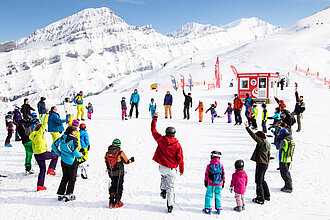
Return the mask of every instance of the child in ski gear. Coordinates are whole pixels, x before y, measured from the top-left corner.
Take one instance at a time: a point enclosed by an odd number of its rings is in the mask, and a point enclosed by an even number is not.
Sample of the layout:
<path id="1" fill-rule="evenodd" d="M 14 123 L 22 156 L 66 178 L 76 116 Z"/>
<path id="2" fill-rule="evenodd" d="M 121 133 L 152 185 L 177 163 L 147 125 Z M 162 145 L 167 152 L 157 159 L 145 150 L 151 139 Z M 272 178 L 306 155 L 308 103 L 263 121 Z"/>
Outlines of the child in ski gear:
<path id="1" fill-rule="evenodd" d="M 39 166 L 40 170 L 38 177 L 37 190 L 37 191 L 46 190 L 48 189 L 44 186 L 44 182 L 46 170 L 46 165 L 45 161 L 51 159 L 48 170 L 47 169 L 47 174 L 52 175 L 56 175 L 55 170 L 58 158 L 58 156 L 53 152 L 48 151 L 47 147 L 47 143 L 45 133 L 46 126 L 48 122 L 49 112 L 48 108 L 47 110 L 46 108 L 46 115 L 45 115 L 43 123 L 36 126 L 34 130 L 30 135 L 29 138 L 32 142 L 32 147 L 34 155 L 35 158 Z"/>
<path id="2" fill-rule="evenodd" d="M 152 97 L 151 102 L 149 105 L 149 110 L 151 113 L 151 114 L 152 119 L 156 111 L 157 106 L 156 103 L 155 103 L 153 98 Z"/>
<path id="3" fill-rule="evenodd" d="M 183 94 L 185 98 L 184 104 L 184 108 L 183 110 L 184 114 L 184 118 L 182 119 L 186 119 L 189 120 L 190 118 L 189 110 L 191 106 L 192 108 L 192 100 L 191 93 L 188 93 L 188 95 L 186 95 L 184 89 L 183 90 Z"/>
<path id="4" fill-rule="evenodd" d="M 17 130 L 17 126 L 19 121 L 23 119 L 22 118 L 20 111 L 19 112 L 20 108 L 17 106 L 15 106 L 13 119 L 13 123 L 15 126 L 15 141 L 20 141 L 21 139 L 19 135 Z"/>
<path id="5" fill-rule="evenodd" d="M 84 120 L 84 115 L 85 111 L 84 113 L 83 98 L 83 91 L 80 91 L 76 96 L 74 99 L 74 102 L 77 106 L 77 118 L 79 121 L 80 117 L 83 122 Z"/>
<path id="6" fill-rule="evenodd" d="M 202 101 L 199 101 L 199 105 L 198 106 L 195 110 L 195 111 L 199 110 L 199 122 L 202 122 L 203 120 L 203 105 Z"/>
<path id="7" fill-rule="evenodd" d="M 65 99 L 64 104 L 64 108 L 66 116 L 67 121 L 68 119 L 68 124 L 69 126 L 72 125 L 73 118 L 74 116 L 73 111 L 72 109 L 74 105 L 71 103 L 70 102 L 68 97 L 66 98 Z"/>
<path id="8" fill-rule="evenodd" d="M 79 164 L 80 164 L 84 162 L 88 159 L 88 155 L 90 148 L 89 136 L 86 130 L 86 125 L 83 123 L 79 125 L 80 131 L 79 129 L 80 137 L 80 143 L 81 147 L 80 151 L 83 155 L 84 156 L 79 159 Z"/>
<path id="9" fill-rule="evenodd" d="M 138 110 L 139 103 L 140 99 L 140 94 L 139 96 L 138 91 L 136 88 L 132 94 L 131 93 L 130 102 L 131 108 L 129 113 L 129 117 L 132 118 L 133 109 L 135 106 L 136 114 L 136 118 L 138 118 L 139 111 Z"/>
<path id="10" fill-rule="evenodd" d="M 164 99 L 165 114 L 165 118 L 168 118 L 168 111 L 169 113 L 170 118 L 172 118 L 172 114 L 171 107 L 173 102 L 173 98 L 171 94 L 170 95 L 170 91 L 167 91 L 165 96 Z"/>
<path id="11" fill-rule="evenodd" d="M 93 112 L 93 107 L 91 103 L 88 103 L 88 106 L 85 106 L 87 110 L 87 117 L 90 121 L 91 119 L 92 114 Z"/>
<path id="12" fill-rule="evenodd" d="M 302 114 L 305 110 L 305 104 L 303 100 L 303 96 L 299 96 L 298 93 L 297 89 L 295 92 L 296 103 L 294 111 L 291 114 L 292 118 L 293 117 L 296 115 L 297 117 L 298 129 L 295 131 L 300 132 L 301 128 L 301 118 Z"/>
<path id="13" fill-rule="evenodd" d="M 31 125 L 31 131 L 33 131 L 36 125 L 40 123 L 40 121 L 37 114 L 34 112 L 32 113 L 31 114 L 31 120 L 34 121 L 34 124 Z M 41 123 L 42 123 L 45 115 L 45 113 L 41 119 Z"/>
<path id="14" fill-rule="evenodd" d="M 266 125 L 268 117 L 268 113 L 266 108 L 266 104 L 264 102 L 262 105 L 263 112 L 262 110 L 262 128 L 264 133 L 267 133 L 267 130 Z"/>
<path id="15" fill-rule="evenodd" d="M 252 129 L 257 129 L 257 124 L 256 119 L 257 121 L 258 111 L 257 104 L 253 104 L 252 113 L 251 122 L 252 120 Z"/>
<path id="16" fill-rule="evenodd" d="M 211 118 L 212 124 L 214 122 L 214 118 L 217 117 L 217 111 L 216 113 L 215 108 L 217 107 L 217 103 L 215 100 L 215 103 L 210 105 L 212 106 L 208 109 L 207 109 L 205 113 L 207 114 L 208 111 L 211 111 Z"/>
<path id="17" fill-rule="evenodd" d="M 61 119 L 59 114 L 57 112 L 57 107 L 53 106 L 52 105 L 50 112 L 49 111 L 48 128 L 48 132 L 50 132 L 53 140 L 53 144 L 61 135 L 61 134 L 64 130 L 63 123 L 68 122 L 67 119 Z"/>
<path id="18" fill-rule="evenodd" d="M 126 100 L 125 96 L 124 98 L 123 96 L 121 102 L 122 116 L 122 120 L 125 120 L 123 119 L 127 120 L 127 107 L 125 99 Z"/>
<path id="19" fill-rule="evenodd" d="M 217 151 L 212 151 L 211 154 L 211 159 L 210 164 L 207 165 L 205 175 L 204 181 L 204 185 L 207 189 L 205 197 L 205 203 L 204 207 L 203 212 L 207 214 L 211 214 L 212 210 L 212 205 L 213 195 L 215 195 L 215 208 L 217 212 L 218 215 L 222 209 L 221 200 L 221 192 L 224 187 L 225 181 L 225 173 L 223 165 L 220 162 L 220 158 L 221 152 Z"/>
<path id="20" fill-rule="evenodd" d="M 248 177 L 246 173 L 243 169 L 244 169 L 244 161 L 242 160 L 237 160 L 235 163 L 235 173 L 232 174 L 232 178 L 230 186 L 230 192 L 234 191 L 235 193 L 235 197 L 237 206 L 234 209 L 234 210 L 239 212 L 243 210 L 245 210 L 245 196 L 246 188 L 248 181 Z"/>
<path id="21" fill-rule="evenodd" d="M 79 152 L 77 139 L 75 135 L 77 131 L 77 126 L 68 126 L 63 135 L 52 144 L 52 150 L 59 156 L 61 156 L 61 163 L 62 171 L 63 175 L 57 192 L 59 201 L 63 200 L 68 201 L 76 199 L 73 193 L 77 174 L 78 164 L 78 158 L 84 156 Z"/>
<path id="22" fill-rule="evenodd" d="M 30 116 L 26 116 L 26 117 L 19 121 L 17 127 L 18 132 L 21 138 L 22 143 L 25 149 L 26 154 L 25 161 L 25 168 L 26 174 L 33 174 L 31 162 L 33 153 L 32 146 L 32 142 L 29 138 L 29 136 L 32 132 L 31 126 L 38 122 L 38 119 L 32 119 L 32 117 Z"/>
<path id="23" fill-rule="evenodd" d="M 229 102 L 228 101 L 228 106 L 224 114 L 226 114 L 227 112 L 228 122 L 229 123 L 233 122 L 232 121 L 232 116 L 231 118 L 233 109 L 231 106 L 233 105 Z"/>
<path id="24" fill-rule="evenodd" d="M 265 200 L 269 201 L 270 199 L 270 194 L 268 186 L 266 181 L 265 180 L 265 174 L 268 168 L 268 166 L 270 158 L 270 150 L 271 146 L 267 140 L 266 139 L 266 135 L 261 131 L 259 131 L 255 133 L 249 128 L 247 123 L 245 124 L 246 128 L 246 129 L 249 134 L 257 143 L 256 147 L 251 158 L 251 160 L 256 162 L 255 180 L 256 186 L 257 184 L 256 191 L 257 197 L 252 200 L 254 202 L 258 204 L 264 204 Z"/>
<path id="25" fill-rule="evenodd" d="M 280 170 L 281 176 L 285 183 L 285 185 L 281 190 L 281 191 L 289 193 L 293 192 L 292 191 L 292 180 L 291 175 L 289 170 L 291 162 L 292 162 L 292 157 L 294 152 L 295 146 L 295 144 L 292 137 L 290 133 L 286 128 L 286 124 L 285 123 L 281 123 L 280 128 L 281 126 L 281 129 L 279 133 L 279 139 L 280 139 L 279 143 L 276 147 L 279 151 L 280 156 L 279 161 L 280 159 Z"/>
<path id="26" fill-rule="evenodd" d="M 26 115 L 31 115 L 31 110 L 34 111 L 36 110 L 34 109 L 30 106 L 28 98 L 25 98 L 24 101 L 24 103 L 21 107 L 21 112 L 24 118 Z"/>
<path id="27" fill-rule="evenodd" d="M 167 127 L 165 133 L 167 135 L 163 136 L 157 131 L 156 126 L 158 115 L 157 111 L 152 119 L 151 126 L 151 132 L 153 137 L 157 143 L 157 147 L 154 155 L 153 160 L 159 164 L 159 170 L 161 174 L 161 183 L 160 187 L 161 191 L 161 196 L 163 199 L 167 199 L 167 204 L 168 212 L 171 213 L 173 209 L 175 193 L 174 192 L 174 184 L 177 174 L 177 167 L 179 166 L 180 175 L 182 175 L 184 171 L 183 151 L 181 145 L 175 137 L 176 130 L 172 127 Z"/>
<path id="28" fill-rule="evenodd" d="M 13 112 L 9 111 L 5 117 L 5 120 L 7 132 L 7 136 L 5 140 L 5 147 L 12 147 L 11 143 L 10 145 L 10 140 L 12 136 L 13 130 Z"/>
<path id="29" fill-rule="evenodd" d="M 242 99 L 236 94 L 233 96 L 235 97 L 234 102 L 234 109 L 235 121 L 235 125 L 239 124 L 240 126 L 242 122 L 241 111 L 244 105 Z"/>
<path id="30" fill-rule="evenodd" d="M 111 180 L 111 184 L 109 188 L 109 207 L 112 208 L 118 208 L 123 206 L 123 202 L 121 202 L 121 200 L 123 189 L 124 175 L 125 173 L 124 168 L 124 164 L 129 164 L 135 161 L 134 157 L 127 159 L 126 155 L 121 149 L 121 142 L 120 140 L 116 138 L 108 148 L 108 150 L 105 155 L 105 161 L 108 173 L 109 176 Z"/>

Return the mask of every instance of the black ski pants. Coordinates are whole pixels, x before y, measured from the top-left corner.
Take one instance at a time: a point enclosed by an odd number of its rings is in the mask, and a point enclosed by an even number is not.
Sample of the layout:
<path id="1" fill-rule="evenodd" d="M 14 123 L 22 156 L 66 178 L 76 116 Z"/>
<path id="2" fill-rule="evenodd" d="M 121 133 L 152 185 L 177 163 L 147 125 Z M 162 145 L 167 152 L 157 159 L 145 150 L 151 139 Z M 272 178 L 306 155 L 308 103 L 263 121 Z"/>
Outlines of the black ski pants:
<path id="1" fill-rule="evenodd" d="M 68 195 L 73 194 L 75 184 L 76 180 L 78 166 L 78 162 L 76 161 L 71 165 L 69 165 L 61 161 L 62 170 L 63 176 L 59 187 L 57 193 L 59 195 Z"/>
<path id="2" fill-rule="evenodd" d="M 280 162 L 280 172 L 281 176 L 285 183 L 285 184 L 284 188 L 292 190 L 292 182 L 291 175 L 289 171 L 290 163 L 284 163 Z"/>
<path id="3" fill-rule="evenodd" d="M 262 129 L 264 133 L 267 133 L 267 129 L 266 124 L 268 122 L 263 120 L 262 123 Z"/>
<path id="4" fill-rule="evenodd" d="M 190 109 L 189 105 L 184 105 L 183 114 L 184 112 L 184 119 L 188 118 L 187 119 L 189 120 L 190 119 L 190 115 L 189 110 Z"/>
<path id="5" fill-rule="evenodd" d="M 129 114 L 130 119 L 132 116 L 134 106 L 135 106 L 136 112 L 136 118 L 138 118 L 139 111 L 138 113 L 138 107 L 137 103 L 132 102 L 131 107 Z"/>
<path id="6" fill-rule="evenodd" d="M 258 163 L 256 165 L 255 177 L 256 189 L 257 199 L 264 202 L 265 198 L 270 198 L 270 194 L 268 186 L 266 181 L 265 180 L 265 174 L 268 168 L 268 164 Z"/>
<path id="7" fill-rule="evenodd" d="M 123 189 L 124 175 L 119 175 L 121 176 L 110 176 L 111 181 L 111 185 L 109 189 L 110 199 L 112 195 L 114 198 L 114 203 L 121 201 L 122 193 L 123 193 Z"/>
<path id="8" fill-rule="evenodd" d="M 257 124 L 256 119 L 252 117 L 251 119 L 252 127 L 257 128 L 258 127 Z"/>
<path id="9" fill-rule="evenodd" d="M 235 123 L 237 124 L 241 124 L 242 123 L 241 110 L 237 109 L 234 110 L 235 119 Z"/>
<path id="10" fill-rule="evenodd" d="M 6 137 L 5 141 L 5 145 L 10 144 L 10 139 L 12 138 L 13 130 L 12 129 L 8 129 L 7 137 Z"/>

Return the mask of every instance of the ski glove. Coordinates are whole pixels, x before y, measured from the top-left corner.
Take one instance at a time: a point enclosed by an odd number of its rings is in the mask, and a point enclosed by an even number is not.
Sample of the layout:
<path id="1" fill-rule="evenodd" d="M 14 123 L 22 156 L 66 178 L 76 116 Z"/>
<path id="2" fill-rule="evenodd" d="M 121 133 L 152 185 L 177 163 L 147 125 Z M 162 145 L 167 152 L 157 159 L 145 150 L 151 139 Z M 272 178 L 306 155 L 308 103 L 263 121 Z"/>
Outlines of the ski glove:
<path id="1" fill-rule="evenodd" d="M 225 185 L 225 181 L 223 181 L 222 189 L 223 189 Z"/>
<path id="2" fill-rule="evenodd" d="M 208 181 L 204 181 L 204 185 L 207 189 L 208 183 Z"/>
<path id="3" fill-rule="evenodd" d="M 229 190 L 231 194 L 233 191 L 233 187 L 230 187 Z"/>
<path id="4" fill-rule="evenodd" d="M 133 157 L 130 158 L 131 163 L 135 161 L 135 158 Z"/>

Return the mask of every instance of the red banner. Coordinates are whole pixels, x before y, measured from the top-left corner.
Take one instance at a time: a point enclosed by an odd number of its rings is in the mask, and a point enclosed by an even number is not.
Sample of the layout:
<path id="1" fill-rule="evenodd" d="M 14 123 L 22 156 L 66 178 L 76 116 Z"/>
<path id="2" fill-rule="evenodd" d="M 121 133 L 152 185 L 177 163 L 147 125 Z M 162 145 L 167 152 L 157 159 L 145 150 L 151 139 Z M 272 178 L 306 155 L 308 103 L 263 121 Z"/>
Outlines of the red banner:
<path id="1" fill-rule="evenodd" d="M 215 66 L 215 76 L 216 84 L 216 88 L 220 88 L 220 76 L 219 63 L 219 59 L 217 56 L 217 60 Z"/>
<path id="2" fill-rule="evenodd" d="M 235 78 L 237 78 L 237 75 L 238 73 L 235 67 L 231 65 L 232 66 L 230 66 L 234 74 Z"/>

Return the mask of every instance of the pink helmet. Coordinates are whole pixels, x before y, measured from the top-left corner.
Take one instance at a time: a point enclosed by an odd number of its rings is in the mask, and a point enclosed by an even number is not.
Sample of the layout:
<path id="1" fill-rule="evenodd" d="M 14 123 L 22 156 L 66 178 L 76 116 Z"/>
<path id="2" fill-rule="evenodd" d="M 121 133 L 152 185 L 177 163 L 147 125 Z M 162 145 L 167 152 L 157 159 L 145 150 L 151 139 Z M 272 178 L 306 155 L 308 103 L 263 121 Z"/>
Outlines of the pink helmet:
<path id="1" fill-rule="evenodd" d="M 75 126 L 79 126 L 79 120 L 75 119 L 72 121 L 72 125 Z"/>

